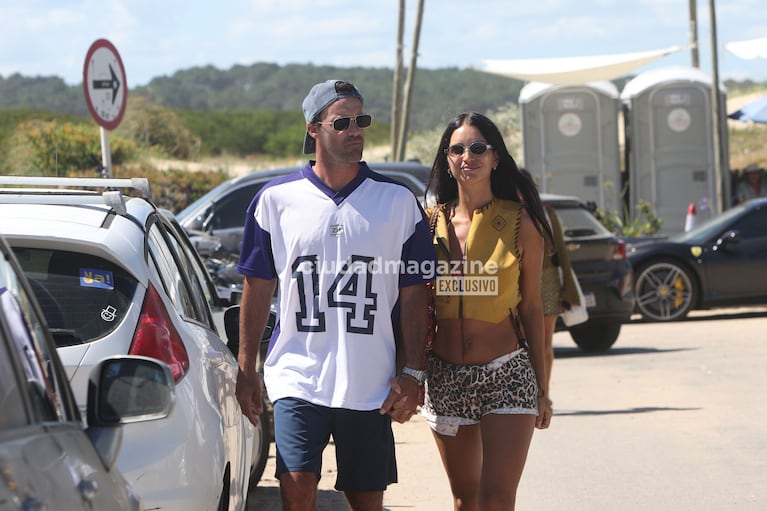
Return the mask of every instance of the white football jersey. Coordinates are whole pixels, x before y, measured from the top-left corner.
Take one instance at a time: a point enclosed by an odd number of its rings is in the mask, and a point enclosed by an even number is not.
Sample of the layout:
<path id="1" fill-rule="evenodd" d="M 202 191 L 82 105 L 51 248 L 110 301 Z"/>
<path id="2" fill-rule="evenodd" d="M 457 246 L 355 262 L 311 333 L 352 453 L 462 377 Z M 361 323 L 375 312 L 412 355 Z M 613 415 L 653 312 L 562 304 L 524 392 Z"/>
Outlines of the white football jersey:
<path id="1" fill-rule="evenodd" d="M 328 407 L 368 410 L 379 408 L 390 390 L 390 381 L 395 375 L 395 334 L 399 288 L 432 280 L 435 256 L 423 211 L 411 191 L 403 185 L 377 173 L 361 162 L 358 176 L 342 190 L 335 192 L 316 176 L 310 163 L 299 172 L 271 181 L 260 190 L 248 209 L 238 271 L 247 276 L 279 280 L 279 317 L 264 365 L 264 379 L 271 401 L 286 397 L 295 397 Z"/>

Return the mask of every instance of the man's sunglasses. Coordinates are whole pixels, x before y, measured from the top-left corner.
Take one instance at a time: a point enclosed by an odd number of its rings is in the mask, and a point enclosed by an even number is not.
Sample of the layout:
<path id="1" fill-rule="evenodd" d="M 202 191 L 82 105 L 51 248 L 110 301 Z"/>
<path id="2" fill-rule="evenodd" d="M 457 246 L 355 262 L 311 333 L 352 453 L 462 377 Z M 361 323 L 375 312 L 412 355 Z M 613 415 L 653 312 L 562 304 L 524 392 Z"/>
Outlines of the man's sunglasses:
<path id="1" fill-rule="evenodd" d="M 355 117 L 341 117 L 329 122 L 323 122 L 317 121 L 316 124 L 325 125 L 331 125 L 335 131 L 341 132 L 349 128 L 352 120 L 357 127 L 363 129 L 369 127 L 372 123 L 372 116 L 369 114 L 360 114 Z"/>
<path id="2" fill-rule="evenodd" d="M 468 146 L 468 150 L 474 155 L 480 155 L 484 154 L 487 150 L 493 147 L 489 144 L 483 142 L 477 141 L 472 143 Z M 464 144 L 458 143 L 449 146 L 445 151 L 445 153 L 451 156 L 457 156 L 455 157 L 463 156 L 467 148 Z"/>

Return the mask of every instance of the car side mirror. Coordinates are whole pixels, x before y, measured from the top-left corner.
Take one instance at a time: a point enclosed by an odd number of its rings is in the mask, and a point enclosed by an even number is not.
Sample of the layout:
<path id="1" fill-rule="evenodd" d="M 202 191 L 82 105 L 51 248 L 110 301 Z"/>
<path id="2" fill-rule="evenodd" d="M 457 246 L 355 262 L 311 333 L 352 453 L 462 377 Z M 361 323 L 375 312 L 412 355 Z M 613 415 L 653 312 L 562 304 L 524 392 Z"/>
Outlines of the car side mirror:
<path id="1" fill-rule="evenodd" d="M 171 413 L 175 403 L 175 383 L 170 369 L 167 364 L 151 358 L 135 356 L 117 356 L 104 359 L 94 367 L 90 374 L 87 397 L 87 428 L 85 432 L 95 448 L 104 466 L 110 470 L 116 463 L 122 442 L 122 424 L 147 421 L 165 418 Z"/>
<path id="2" fill-rule="evenodd" d="M 175 385 L 171 371 L 167 364 L 148 357 L 130 356 L 117 356 L 102 360 L 91 372 L 88 386 L 87 421 L 90 427 L 110 426 L 166 418 L 172 410 L 175 402 Z"/>
<path id="3" fill-rule="evenodd" d="M 726 249 L 730 246 L 739 244 L 741 239 L 739 231 L 732 230 L 727 232 L 719 238 L 717 240 L 713 248 L 714 251 L 721 251 Z"/>
<path id="4" fill-rule="evenodd" d="M 224 315 L 224 326 L 227 339 L 227 346 L 236 357 L 239 351 L 239 347 L 240 335 L 239 331 L 240 315 L 240 305 L 233 305 L 225 310 Z M 262 335 L 261 342 L 268 342 L 273 332 L 276 322 L 276 312 L 273 308 L 270 311 L 266 326 Z"/>

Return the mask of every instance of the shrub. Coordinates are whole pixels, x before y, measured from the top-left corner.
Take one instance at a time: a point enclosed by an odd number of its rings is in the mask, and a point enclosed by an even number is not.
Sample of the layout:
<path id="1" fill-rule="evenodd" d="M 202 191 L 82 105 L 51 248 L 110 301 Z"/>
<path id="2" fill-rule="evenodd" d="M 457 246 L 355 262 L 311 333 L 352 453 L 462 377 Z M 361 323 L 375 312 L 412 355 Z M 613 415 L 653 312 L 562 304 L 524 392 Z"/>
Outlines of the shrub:
<path id="1" fill-rule="evenodd" d="M 621 215 L 616 211 L 607 211 L 601 208 L 596 210 L 596 215 L 600 222 L 609 230 L 619 236 L 629 238 L 654 235 L 658 233 L 662 225 L 662 219 L 658 218 L 654 213 L 650 202 L 646 200 L 640 200 L 636 206 L 637 214 L 632 221 L 630 211 L 626 207 Z"/>
<path id="2" fill-rule="evenodd" d="M 48 121 L 32 121 L 21 122 L 8 140 L 8 153 L 3 172 L 24 175 L 43 175 L 64 176 L 87 169 L 92 169 L 95 165 L 95 160 L 100 161 L 101 149 L 100 132 L 94 124 Z M 118 165 L 135 158 L 137 151 L 136 145 L 132 141 L 111 136 L 110 142 L 112 166 Z"/>
<path id="3" fill-rule="evenodd" d="M 202 143 L 199 137 L 195 136 L 184 124 L 180 117 L 172 110 L 156 105 L 141 97 L 137 97 L 130 100 L 129 107 L 122 122 L 115 132 L 121 136 L 131 140 L 140 147 L 152 155 L 177 159 L 191 160 L 199 158 Z"/>
<path id="4" fill-rule="evenodd" d="M 169 210 L 176 214 L 192 202 L 219 184 L 231 177 L 223 170 L 204 172 L 195 172 L 181 169 L 159 170 L 149 165 L 141 165 L 127 165 L 114 168 L 113 177 L 119 178 L 142 177 L 149 179 L 152 195 L 152 199 L 158 206 Z"/>

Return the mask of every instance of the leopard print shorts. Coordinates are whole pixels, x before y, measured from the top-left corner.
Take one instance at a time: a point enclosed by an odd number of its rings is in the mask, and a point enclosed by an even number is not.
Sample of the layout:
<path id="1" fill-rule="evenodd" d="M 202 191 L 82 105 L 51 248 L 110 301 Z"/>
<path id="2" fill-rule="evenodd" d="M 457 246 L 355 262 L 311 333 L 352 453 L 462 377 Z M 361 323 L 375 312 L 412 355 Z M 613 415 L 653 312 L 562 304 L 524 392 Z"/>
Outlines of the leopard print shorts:
<path id="1" fill-rule="evenodd" d="M 478 365 L 467 365 L 453 364 L 442 360 L 431 354 L 428 359 L 425 399 L 420 413 L 437 433 L 454 436 L 461 425 L 477 424 L 485 414 L 530 414 L 537 415 L 537 396 L 538 388 L 534 372 L 527 351 L 519 348 L 486 364 Z"/>

